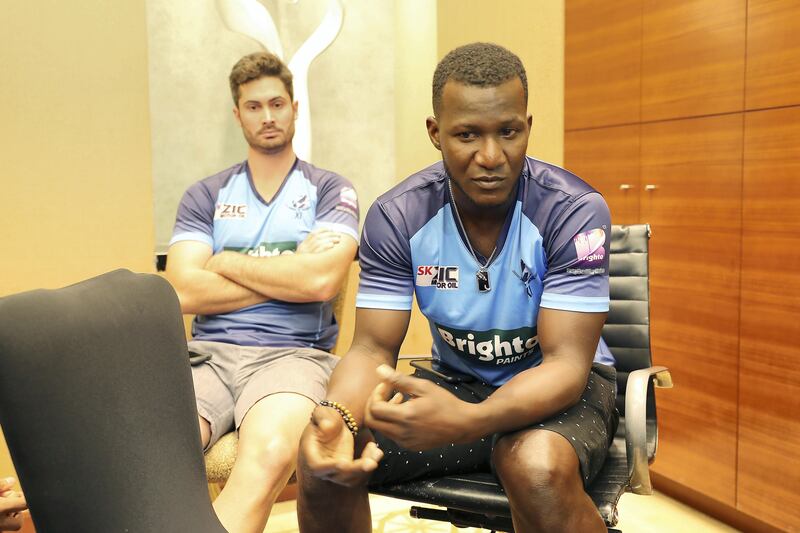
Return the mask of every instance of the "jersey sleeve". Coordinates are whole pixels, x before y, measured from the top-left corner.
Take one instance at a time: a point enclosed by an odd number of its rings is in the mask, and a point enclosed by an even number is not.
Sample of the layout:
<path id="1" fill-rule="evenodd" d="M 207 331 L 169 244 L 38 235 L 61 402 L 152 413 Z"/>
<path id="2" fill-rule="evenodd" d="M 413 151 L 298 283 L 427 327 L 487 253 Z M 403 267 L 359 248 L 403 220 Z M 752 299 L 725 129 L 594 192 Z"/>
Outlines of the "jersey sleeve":
<path id="1" fill-rule="evenodd" d="M 359 259 L 361 271 L 358 295 L 356 301 L 356 307 L 395 310 L 411 310 L 414 290 L 409 240 L 376 201 L 368 211 L 363 228 L 359 250 Z"/>
<path id="2" fill-rule="evenodd" d="M 585 312 L 604 312 L 609 310 L 609 285 L 608 272 L 611 224 L 609 210 L 600 193 L 593 192 L 582 196 L 565 212 L 554 229 L 551 238 L 547 239 L 547 265 L 541 302 L 541 307 L 563 310 Z"/>
<path id="3" fill-rule="evenodd" d="M 331 173 L 319 185 L 314 229 L 324 228 L 350 235 L 353 239 L 358 240 L 359 205 L 356 191 L 348 180 L 341 176 Z"/>
<path id="4" fill-rule="evenodd" d="M 201 181 L 189 187 L 182 197 L 178 209 L 172 236 L 168 245 L 181 241 L 199 241 L 207 244 L 213 248 L 213 225 L 215 209 L 214 201 L 209 190 Z"/>

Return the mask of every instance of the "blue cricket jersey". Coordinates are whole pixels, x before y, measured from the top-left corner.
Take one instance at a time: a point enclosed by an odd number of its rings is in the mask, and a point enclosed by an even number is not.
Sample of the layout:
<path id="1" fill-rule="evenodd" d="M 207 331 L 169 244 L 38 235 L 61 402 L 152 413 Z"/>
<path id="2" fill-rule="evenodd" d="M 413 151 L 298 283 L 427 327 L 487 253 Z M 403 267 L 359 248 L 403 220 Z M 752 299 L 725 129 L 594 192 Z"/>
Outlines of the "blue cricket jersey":
<path id="1" fill-rule="evenodd" d="M 454 217 L 445 168 L 441 161 L 413 175 L 377 199 L 368 212 L 362 233 L 360 249 L 361 278 L 357 300 L 357 307 L 410 311 L 414 294 L 422 312 L 427 318 L 433 338 L 432 354 L 441 364 L 499 387 L 518 373 L 541 363 L 542 355 L 537 336 L 537 318 L 540 307 L 581 312 L 605 312 L 609 306 L 608 258 L 611 222 L 607 205 L 600 194 L 576 176 L 558 167 L 527 157 L 517 188 L 517 199 L 507 217 L 489 273 L 491 291 L 479 292 L 476 277 L 478 266 Z M 601 341 L 595 360 L 614 364 L 610 353 Z"/>
<path id="2" fill-rule="evenodd" d="M 271 201 L 265 201 L 255 189 L 247 162 L 242 162 L 190 186 L 180 203 L 170 244 L 187 240 L 198 241 L 209 245 L 215 254 L 226 249 L 261 257 L 295 252 L 298 244 L 314 229 L 326 228 L 346 234 L 358 241 L 358 205 L 356 193 L 349 181 L 339 175 L 316 167 L 298 159 Z M 215 341 L 247 346 L 308 347 L 330 350 L 335 343 L 338 327 L 333 316 L 331 302 L 295 303 L 272 300 L 224 314 L 196 316 L 192 329 L 194 340 Z"/>

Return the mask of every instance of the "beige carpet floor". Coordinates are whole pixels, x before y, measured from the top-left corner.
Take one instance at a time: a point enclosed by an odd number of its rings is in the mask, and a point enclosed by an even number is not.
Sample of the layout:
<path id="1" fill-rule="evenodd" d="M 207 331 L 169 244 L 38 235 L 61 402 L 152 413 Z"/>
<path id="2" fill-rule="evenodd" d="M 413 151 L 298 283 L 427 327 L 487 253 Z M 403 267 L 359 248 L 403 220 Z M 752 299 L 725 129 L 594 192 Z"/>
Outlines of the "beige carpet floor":
<path id="1" fill-rule="evenodd" d="M 710 533 L 729 533 L 735 530 L 663 494 L 656 493 L 652 496 L 639 496 L 627 493 L 621 499 L 619 508 L 620 520 L 618 527 L 625 533 L 663 533 L 679 531 Z M 373 495 L 370 498 L 373 515 L 373 533 L 380 533 L 476 533 L 486 531 L 479 529 L 460 529 L 444 523 L 413 519 L 408 514 L 409 502 Z M 298 531 L 295 504 L 294 500 L 276 504 L 264 533 L 293 533 Z"/>

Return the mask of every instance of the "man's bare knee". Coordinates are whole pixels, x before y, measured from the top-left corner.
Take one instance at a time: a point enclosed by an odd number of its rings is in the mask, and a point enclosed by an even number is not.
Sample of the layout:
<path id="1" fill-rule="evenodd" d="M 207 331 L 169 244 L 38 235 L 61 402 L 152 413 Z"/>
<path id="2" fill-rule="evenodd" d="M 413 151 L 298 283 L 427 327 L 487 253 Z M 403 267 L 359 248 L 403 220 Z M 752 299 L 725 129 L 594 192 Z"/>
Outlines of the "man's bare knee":
<path id="1" fill-rule="evenodd" d="M 501 438 L 493 451 L 493 459 L 496 471 L 510 497 L 514 498 L 513 493 L 525 495 L 526 499 L 534 500 L 530 503 L 535 506 L 537 501 L 558 499 L 561 494 L 583 489 L 575 482 L 580 480 L 579 462 L 573 448 L 562 436 L 550 431 L 539 430 L 514 434 Z"/>
<path id="2" fill-rule="evenodd" d="M 290 443 L 278 435 L 272 435 L 257 439 L 255 435 L 250 434 L 248 439 L 240 436 L 239 449 L 236 462 L 242 467 L 253 469 L 252 473 L 262 477 L 279 479 L 290 477 L 296 466 L 297 448 L 297 443 Z"/>
<path id="3" fill-rule="evenodd" d="M 201 438 L 201 443 L 204 450 L 207 447 L 210 441 L 211 437 L 211 429 L 210 422 L 203 417 L 198 415 L 199 426 Z"/>

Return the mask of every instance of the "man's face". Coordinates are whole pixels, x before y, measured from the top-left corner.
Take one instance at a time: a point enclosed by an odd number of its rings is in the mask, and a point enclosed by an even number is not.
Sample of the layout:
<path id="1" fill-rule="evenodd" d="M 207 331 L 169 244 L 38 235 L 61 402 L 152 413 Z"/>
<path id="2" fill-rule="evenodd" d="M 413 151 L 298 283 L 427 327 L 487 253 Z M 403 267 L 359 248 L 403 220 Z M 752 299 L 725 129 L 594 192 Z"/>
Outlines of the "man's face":
<path id="1" fill-rule="evenodd" d="M 268 154 L 278 153 L 290 145 L 294 134 L 294 126 L 297 110 L 297 104 L 293 103 L 282 81 L 276 77 L 262 77 L 240 85 L 240 95 L 234 114 L 241 127 L 246 140 L 251 147 L 260 152 Z"/>
<path id="2" fill-rule="evenodd" d="M 444 85 L 438 116 L 429 118 L 427 123 L 429 135 L 435 147 L 441 151 L 443 160 L 455 188 L 459 188 L 472 208 L 489 208 L 504 206 L 514 191 L 524 163 L 532 118 L 527 113 L 524 91 L 521 81 L 516 77 L 495 87 L 480 87 L 449 81 Z"/>

